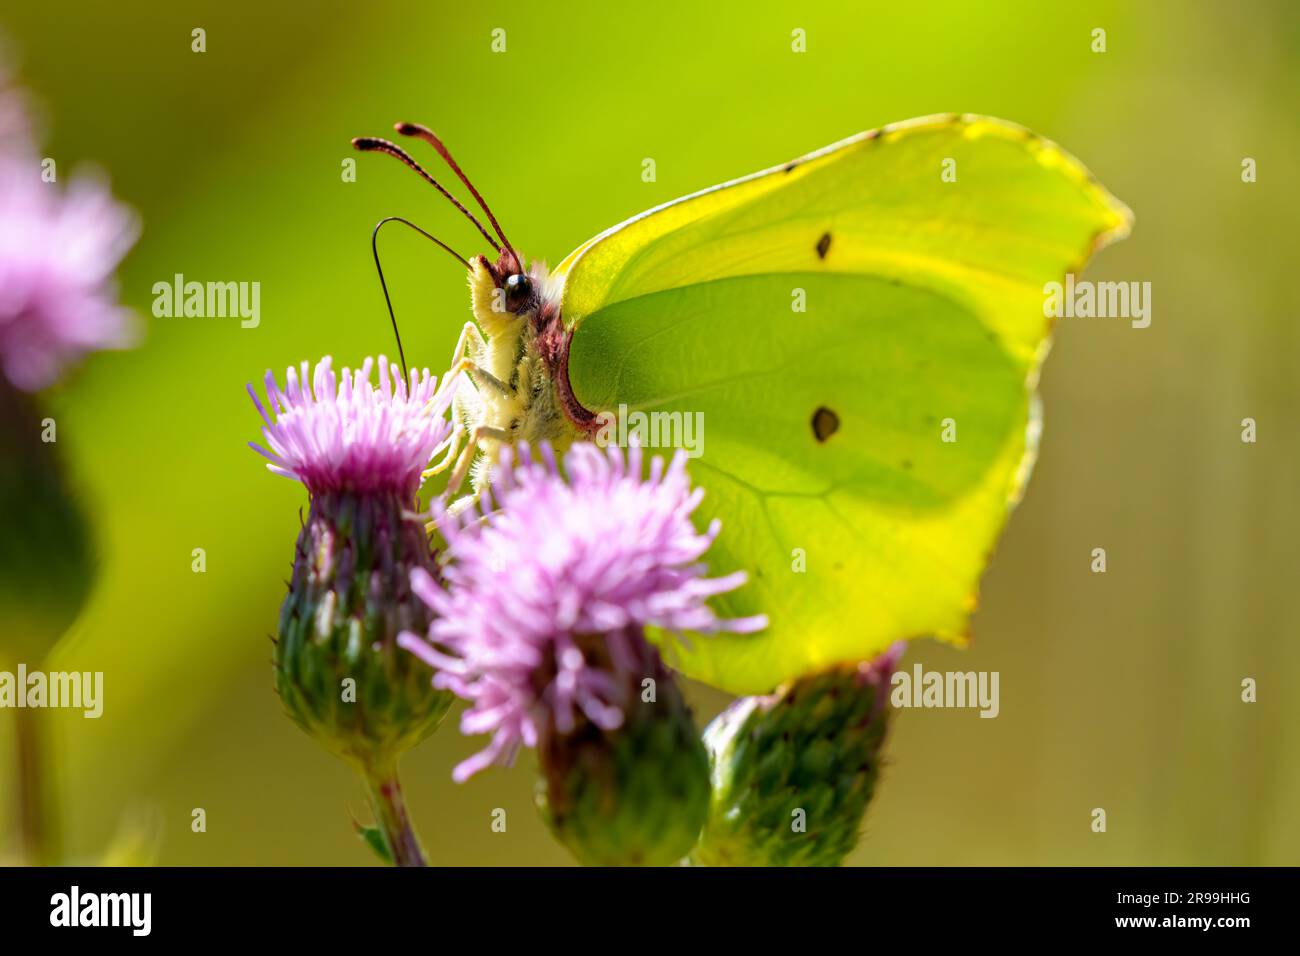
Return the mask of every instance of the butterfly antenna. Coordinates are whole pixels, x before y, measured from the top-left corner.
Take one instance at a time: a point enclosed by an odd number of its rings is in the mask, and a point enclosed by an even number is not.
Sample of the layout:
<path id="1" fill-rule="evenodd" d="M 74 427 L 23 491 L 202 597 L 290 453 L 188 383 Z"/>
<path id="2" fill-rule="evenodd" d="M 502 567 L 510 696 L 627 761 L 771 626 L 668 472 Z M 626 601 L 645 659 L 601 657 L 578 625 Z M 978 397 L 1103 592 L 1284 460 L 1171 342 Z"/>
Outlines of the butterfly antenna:
<path id="1" fill-rule="evenodd" d="M 404 380 L 409 378 L 401 337 L 380 261 L 377 246 L 377 238 L 381 227 L 390 222 L 400 222 L 422 235 L 449 253 L 468 270 L 472 267 L 466 260 L 443 242 L 404 218 L 396 216 L 390 216 L 378 221 L 372 232 L 372 253 L 396 340 L 403 373 Z"/>
<path id="2" fill-rule="evenodd" d="M 433 186 L 467 218 L 474 224 L 496 252 L 500 253 L 501 247 L 479 220 L 452 195 L 418 163 L 397 145 L 385 139 L 374 137 L 357 137 L 352 140 L 352 145 L 360 151 L 375 151 L 385 153 L 401 161 Z"/>
<path id="3" fill-rule="evenodd" d="M 395 128 L 399 134 L 420 138 L 433 146 L 474 197 L 492 225 L 506 250 L 512 255 L 522 269 L 522 262 L 507 239 L 498 221 L 481 195 L 454 159 L 447 148 L 435 133 L 423 125 L 411 123 L 398 123 Z"/>

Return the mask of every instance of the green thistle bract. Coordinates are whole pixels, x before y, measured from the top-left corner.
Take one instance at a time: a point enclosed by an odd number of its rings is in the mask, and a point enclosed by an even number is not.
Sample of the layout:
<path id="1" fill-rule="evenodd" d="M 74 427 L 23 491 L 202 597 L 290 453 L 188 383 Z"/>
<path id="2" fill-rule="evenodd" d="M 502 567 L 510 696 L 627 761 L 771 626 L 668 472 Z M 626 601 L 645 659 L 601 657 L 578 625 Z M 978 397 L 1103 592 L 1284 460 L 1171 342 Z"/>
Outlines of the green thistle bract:
<path id="1" fill-rule="evenodd" d="M 537 747 L 541 772 L 536 797 L 540 813 L 552 831 L 580 862 L 592 866 L 671 865 L 683 859 L 695 844 L 706 815 L 709 797 L 708 758 L 680 689 L 653 647 L 635 632 L 620 640 L 637 662 L 632 668 L 617 671 L 610 662 L 591 663 L 620 680 L 623 718 L 619 726 L 608 730 L 583 717 L 570 733 L 559 732 L 552 719 L 543 724 Z M 608 638 L 581 642 L 590 661 L 605 650 Z"/>
<path id="2" fill-rule="evenodd" d="M 395 645 L 401 630 L 428 628 L 428 609 L 410 593 L 410 571 L 417 567 L 433 572 L 432 557 L 423 524 L 409 515 L 398 498 L 336 494 L 316 495 L 298 540 L 293 579 L 283 605 L 274 656 L 277 689 L 291 718 L 326 747 L 348 761 L 364 766 L 383 764 L 428 737 L 446 714 L 454 695 L 432 688 L 425 666 Z"/>
<path id="3" fill-rule="evenodd" d="M 897 646 L 870 665 L 836 667 L 787 684 L 770 696 L 741 698 L 714 720 L 704 733 L 711 760 L 712 794 L 707 822 L 691 862 L 713 866 L 835 866 L 843 862 L 859 841 L 862 819 L 875 789 L 889 717 L 888 684 L 902 647 Z"/>

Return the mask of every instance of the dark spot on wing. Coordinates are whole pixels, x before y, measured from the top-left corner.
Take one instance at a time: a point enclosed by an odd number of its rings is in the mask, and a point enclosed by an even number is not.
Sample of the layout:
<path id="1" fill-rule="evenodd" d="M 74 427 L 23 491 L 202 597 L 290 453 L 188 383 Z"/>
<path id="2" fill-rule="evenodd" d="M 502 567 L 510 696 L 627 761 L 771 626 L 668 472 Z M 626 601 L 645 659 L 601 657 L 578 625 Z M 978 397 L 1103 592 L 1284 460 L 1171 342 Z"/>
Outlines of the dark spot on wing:
<path id="1" fill-rule="evenodd" d="M 782 170 L 786 173 L 789 173 L 799 166 L 799 161 L 791 161 L 784 166 Z"/>
<path id="2" fill-rule="evenodd" d="M 838 430 L 840 423 L 837 414 L 826 406 L 821 406 L 816 409 L 812 417 L 812 428 L 814 436 L 819 443 L 823 443 Z"/>
<path id="3" fill-rule="evenodd" d="M 816 250 L 819 258 L 824 260 L 827 254 L 831 244 L 832 238 L 829 232 L 823 234 L 816 244 Z"/>

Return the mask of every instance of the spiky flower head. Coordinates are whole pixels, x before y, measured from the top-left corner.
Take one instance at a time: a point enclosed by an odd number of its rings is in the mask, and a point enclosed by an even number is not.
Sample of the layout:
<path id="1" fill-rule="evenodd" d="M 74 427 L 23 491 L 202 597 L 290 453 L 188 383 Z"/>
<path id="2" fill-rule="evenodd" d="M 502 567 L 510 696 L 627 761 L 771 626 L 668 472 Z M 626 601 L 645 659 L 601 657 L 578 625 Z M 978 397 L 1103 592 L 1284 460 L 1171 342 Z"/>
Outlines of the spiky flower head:
<path id="1" fill-rule="evenodd" d="M 372 381 L 375 363 L 368 357 L 359 369 L 335 373 L 328 355 L 312 371 L 305 360 L 299 370 L 286 369 L 286 386 L 281 390 L 271 372 L 266 373 L 265 386 L 270 415 L 250 384 L 247 389 L 265 423 L 263 433 L 270 450 L 252 442 L 250 446 L 268 459 L 271 472 L 301 481 L 313 495 L 339 491 L 363 494 L 390 492 L 410 501 L 418 488 L 422 471 L 436 450 L 452 432 L 446 413 L 451 401 L 452 378 L 443 379 L 442 387 L 426 368 L 421 374 L 412 368 L 408 384 L 383 355 L 378 359 L 379 385 Z"/>
<path id="2" fill-rule="evenodd" d="M 905 645 L 900 642 L 871 662 L 834 666 L 787 683 L 771 695 L 740 698 L 721 714 L 704 731 L 711 764 L 712 792 L 707 822 L 690 860 L 696 864 L 718 866 L 839 865 L 858 843 L 864 814 L 877 783 L 890 712 L 888 698 L 891 678 Z"/>
<path id="3" fill-rule="evenodd" d="M 566 734 L 584 717 L 604 729 L 616 729 L 624 717 L 617 673 L 635 666 L 636 655 L 627 652 L 626 636 L 651 626 L 671 632 L 755 631 L 767 625 L 764 617 L 720 620 L 706 600 L 744 584 L 744 572 L 710 579 L 701 560 L 721 529 L 717 520 L 702 534 L 690 520 L 704 492 L 690 487 L 682 453 L 668 467 L 656 456 L 643 479 L 641 453 L 578 443 L 566 453 L 562 475 L 550 447 L 543 445 L 537 459 L 522 444 L 517 462 L 505 448 L 490 492 L 474 507 L 439 523 L 446 542 L 445 590 L 428 574 L 416 573 L 413 588 L 435 614 L 427 641 L 405 634 L 401 643 L 438 669 L 434 681 L 472 703 L 461 723 L 464 733 L 493 733 L 491 745 L 455 769 L 459 781 L 497 761 L 509 761 L 520 745 L 534 746 L 545 723 Z M 586 635 L 604 636 L 610 648 L 608 666 L 593 664 L 580 645 Z"/>
<path id="4" fill-rule="evenodd" d="M 471 702 L 460 724 L 465 734 L 492 733 L 491 744 L 453 771 L 459 781 L 494 762 L 509 762 L 521 745 L 537 747 L 543 775 L 538 804 L 556 835 L 585 863 L 674 863 L 695 843 L 707 798 L 707 760 L 681 693 L 644 633 L 647 627 L 671 633 L 749 632 L 766 626 L 765 619 L 720 620 L 707 599 L 741 586 L 744 573 L 709 579 L 702 559 L 721 528 L 716 521 L 702 534 L 691 521 L 703 493 L 691 487 L 681 453 L 667 466 L 656 456 L 644 472 L 641 453 L 580 443 L 570 447 L 561 469 L 547 445 L 536 459 L 522 445 L 517 461 L 505 450 L 489 492 L 476 506 L 439 523 L 447 542 L 444 582 L 417 571 L 412 586 L 434 613 L 427 639 L 404 634 L 400 642 L 437 669 L 432 681 Z"/>
<path id="5" fill-rule="evenodd" d="M 55 181 L 44 181 L 42 163 L 34 144 L 29 140 L 25 110 L 17 92 L 4 88 L 4 78 L 0 69 L 0 366 L 10 383 L 23 391 L 34 392 L 53 384 L 67 367 L 90 351 L 126 346 L 132 340 L 133 314 L 117 302 L 113 273 L 140 233 L 138 222 L 131 210 L 115 201 L 104 182 L 90 175 L 74 179 L 66 191 Z"/>
<path id="6" fill-rule="evenodd" d="M 373 382 L 375 363 L 368 358 L 359 369 L 336 374 L 328 357 L 314 367 L 288 368 L 283 389 L 268 372 L 265 405 L 248 389 L 264 422 L 265 447 L 249 443 L 270 462 L 270 471 L 302 481 L 310 493 L 310 511 L 298 538 L 292 580 L 282 608 L 274 659 L 278 689 L 291 717 L 332 751 L 369 772 L 389 769 L 399 754 L 432 732 L 445 714 L 452 695 L 431 687 L 424 670 L 396 647 L 399 632 L 429 627 L 429 609 L 410 592 L 411 572 L 436 573 L 424 521 L 414 513 L 421 471 L 452 430 L 447 414 L 455 382 L 412 371 L 408 382 L 382 356 L 378 361 L 379 383 Z"/>
<path id="7" fill-rule="evenodd" d="M 80 611 L 93 580 L 93 540 L 77 494 L 58 451 L 55 419 L 46 416 L 33 392 L 53 384 L 68 366 L 90 350 L 126 344 L 131 314 L 116 302 L 111 274 L 137 234 L 136 218 L 96 180 L 76 179 L 68 191 L 58 182 L 42 180 L 45 171 L 33 137 L 24 98 L 10 83 L 4 63 L 0 61 L 0 528 L 0 618 L 7 623 L 0 638 L 0 655 L 35 663 L 45 655 Z"/>

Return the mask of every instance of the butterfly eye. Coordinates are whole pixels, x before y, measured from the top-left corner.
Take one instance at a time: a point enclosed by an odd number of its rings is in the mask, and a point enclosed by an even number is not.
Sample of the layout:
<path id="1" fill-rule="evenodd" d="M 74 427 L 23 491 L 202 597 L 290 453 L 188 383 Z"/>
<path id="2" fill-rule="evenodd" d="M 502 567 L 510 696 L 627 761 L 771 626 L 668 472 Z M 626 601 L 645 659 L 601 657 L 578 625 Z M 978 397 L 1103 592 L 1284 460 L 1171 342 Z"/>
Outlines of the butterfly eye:
<path id="1" fill-rule="evenodd" d="M 516 311 L 526 305 L 531 297 L 532 289 L 532 283 L 528 276 L 523 274 L 512 274 L 505 279 L 504 287 L 506 294 L 506 305 L 512 311 Z"/>

